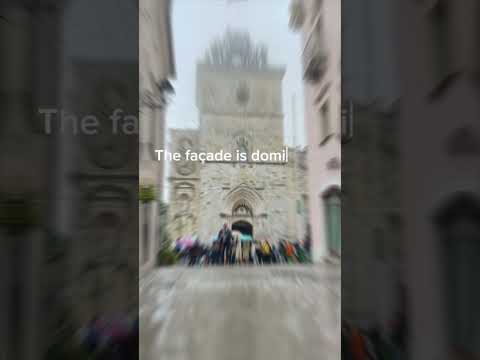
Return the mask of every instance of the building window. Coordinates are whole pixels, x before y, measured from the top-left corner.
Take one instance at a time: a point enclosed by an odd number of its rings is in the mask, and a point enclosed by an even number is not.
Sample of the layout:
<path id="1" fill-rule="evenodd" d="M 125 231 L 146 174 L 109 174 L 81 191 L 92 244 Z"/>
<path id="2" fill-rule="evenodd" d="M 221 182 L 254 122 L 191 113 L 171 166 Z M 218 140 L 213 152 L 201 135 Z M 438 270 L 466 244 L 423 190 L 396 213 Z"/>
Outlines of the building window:
<path id="1" fill-rule="evenodd" d="M 323 23 L 323 17 L 321 13 L 317 16 L 313 16 L 312 19 L 317 19 L 315 26 L 307 38 L 303 54 L 304 78 L 309 82 L 314 84 L 319 82 L 323 79 L 328 67 L 329 61 L 328 51 L 326 45 L 325 33 Z"/>
<path id="2" fill-rule="evenodd" d="M 478 285 L 480 242 L 480 203 L 471 193 L 461 193 L 451 200 L 437 215 L 437 227 L 439 236 L 443 267 L 444 292 L 446 300 L 446 307 L 445 312 L 447 316 L 450 345 L 455 355 L 459 355 L 463 358 L 477 359 L 480 355 L 480 345 L 478 341 L 478 334 L 480 334 L 480 314 L 477 307 L 480 302 L 480 291 Z"/>
<path id="3" fill-rule="evenodd" d="M 429 15 L 429 23 L 432 54 L 431 58 L 432 68 L 432 87 L 431 96 L 434 97 L 443 93 L 448 87 L 455 75 L 453 60 L 453 51 L 450 31 L 451 29 L 451 18 L 449 15 L 451 12 L 445 0 L 438 0 L 430 11 Z"/>
<path id="4" fill-rule="evenodd" d="M 311 10 L 311 21 L 312 25 L 314 23 L 316 19 L 318 14 L 321 12 L 322 8 L 323 0 L 313 0 Z"/>
<path id="5" fill-rule="evenodd" d="M 341 201 L 339 189 L 335 189 L 331 191 L 324 195 L 325 215 L 326 226 L 327 244 L 328 250 L 330 255 L 341 256 Z"/>
<path id="6" fill-rule="evenodd" d="M 319 114 L 319 122 L 318 127 L 319 137 L 318 135 L 319 141 L 319 145 L 322 145 L 327 141 L 331 134 L 331 130 L 330 113 L 329 104 L 328 100 L 323 103 L 323 104 L 320 109 Z"/>
<path id="7" fill-rule="evenodd" d="M 289 26 L 295 31 L 300 30 L 302 27 L 304 23 L 306 16 L 304 5 L 302 1 L 298 0 L 293 0 L 290 6 L 290 15 Z"/>
<path id="8" fill-rule="evenodd" d="M 303 208 L 302 206 L 303 214 L 307 214 L 308 210 L 308 196 L 304 194 L 302 196 L 302 202 Z"/>
<path id="9" fill-rule="evenodd" d="M 341 134 L 342 142 L 345 143 L 349 141 L 353 138 L 353 134 L 354 126 L 353 128 L 354 114 L 354 106 L 352 101 L 343 101 L 341 108 Z"/>
<path id="10" fill-rule="evenodd" d="M 303 206 L 301 198 L 296 200 L 297 214 L 302 214 L 303 212 Z"/>

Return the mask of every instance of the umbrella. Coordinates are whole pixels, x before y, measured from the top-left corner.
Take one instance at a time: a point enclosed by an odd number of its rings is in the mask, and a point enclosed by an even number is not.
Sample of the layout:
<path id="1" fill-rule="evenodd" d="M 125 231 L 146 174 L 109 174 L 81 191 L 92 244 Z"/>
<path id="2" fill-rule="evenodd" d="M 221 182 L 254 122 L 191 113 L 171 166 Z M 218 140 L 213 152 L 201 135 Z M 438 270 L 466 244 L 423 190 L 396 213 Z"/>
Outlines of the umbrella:
<path id="1" fill-rule="evenodd" d="M 185 235 L 187 236 L 182 237 L 179 242 L 184 248 L 188 248 L 193 246 L 194 242 L 194 239 L 189 235 Z"/>
<path id="2" fill-rule="evenodd" d="M 253 241 L 253 239 L 251 235 L 245 234 L 243 234 L 240 236 L 240 240 L 243 242 L 249 241 Z"/>

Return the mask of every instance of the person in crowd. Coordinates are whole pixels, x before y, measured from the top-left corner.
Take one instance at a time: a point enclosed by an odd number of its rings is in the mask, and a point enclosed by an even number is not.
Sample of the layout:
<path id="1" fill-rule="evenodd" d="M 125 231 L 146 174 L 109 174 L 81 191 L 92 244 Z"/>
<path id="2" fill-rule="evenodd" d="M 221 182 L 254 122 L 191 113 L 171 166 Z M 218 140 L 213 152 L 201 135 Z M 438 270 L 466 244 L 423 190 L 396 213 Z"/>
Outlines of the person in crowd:
<path id="1" fill-rule="evenodd" d="M 272 259 L 273 263 L 277 264 L 278 263 L 282 263 L 281 255 L 280 254 L 276 245 L 271 245 L 272 253 Z"/>
<path id="2" fill-rule="evenodd" d="M 232 237 L 232 240 L 229 247 L 228 264 L 231 265 L 235 264 L 235 249 L 236 251 L 235 243 Z"/>
<path id="3" fill-rule="evenodd" d="M 279 243 L 279 254 L 282 260 L 282 262 L 287 262 L 286 242 L 286 241 L 282 239 Z"/>
<path id="4" fill-rule="evenodd" d="M 267 240 L 264 240 L 261 245 L 262 249 L 262 258 L 264 262 L 264 263 L 269 264 L 273 263 L 272 262 L 271 258 L 272 256 L 271 246 Z"/>
<path id="5" fill-rule="evenodd" d="M 259 264 L 259 261 L 256 254 L 256 251 L 258 247 L 258 243 L 257 241 L 253 241 L 251 244 L 250 253 L 250 259 L 252 264 L 257 265 Z"/>
<path id="6" fill-rule="evenodd" d="M 222 264 L 228 263 L 227 262 L 227 254 L 231 245 L 231 232 L 229 228 L 227 223 L 225 223 L 221 229 L 218 234 L 218 238 L 220 243 L 220 255 L 221 259 L 220 260 Z"/>
<path id="7" fill-rule="evenodd" d="M 266 238 L 260 240 L 254 239 L 250 236 L 244 236 L 240 232 L 230 230 L 225 223 L 210 247 L 202 245 L 197 237 L 195 241 L 191 246 L 187 247 L 180 241 L 176 242 L 175 251 L 182 263 L 190 266 L 197 265 L 215 265 L 252 264 L 256 265 L 265 264 L 300 263 L 306 263 L 310 261 L 309 255 L 304 247 L 301 243 L 297 241 L 293 242 L 282 239 L 275 245 Z"/>
<path id="8" fill-rule="evenodd" d="M 223 235 L 223 250 L 222 254 L 223 260 L 224 263 L 229 264 L 231 263 L 231 259 L 232 241 L 232 233 L 230 229 L 227 224 L 224 224 L 222 237 Z"/>
<path id="9" fill-rule="evenodd" d="M 296 242 L 294 245 L 296 256 L 298 262 L 303 263 L 304 263 L 308 262 L 308 255 L 307 253 L 299 242 Z"/>
<path id="10" fill-rule="evenodd" d="M 309 225 L 307 228 L 307 230 L 303 244 L 304 249 L 308 256 L 311 257 L 311 230 Z"/>
<path id="11" fill-rule="evenodd" d="M 209 254 L 210 252 L 209 259 L 209 263 L 213 265 L 218 265 L 220 261 L 220 244 L 219 240 L 215 240 L 212 245 Z"/>
<path id="12" fill-rule="evenodd" d="M 262 248 L 262 242 L 260 242 L 255 248 L 256 256 L 258 263 L 258 264 L 263 265 L 264 262 Z"/>
<path id="13" fill-rule="evenodd" d="M 241 264 L 242 262 L 242 245 L 239 235 L 236 240 L 235 247 L 235 260 L 236 264 Z"/>
<path id="14" fill-rule="evenodd" d="M 244 264 L 248 264 L 250 260 L 250 245 L 251 245 L 250 241 L 243 241 L 242 244 L 242 263 Z"/>
<path id="15" fill-rule="evenodd" d="M 292 243 L 288 241 L 286 241 L 285 246 L 285 255 L 286 253 L 287 262 L 291 263 L 292 262 L 296 262 L 296 256 L 295 249 Z"/>
<path id="16" fill-rule="evenodd" d="M 260 241 L 260 242 L 257 250 L 258 254 L 259 261 L 262 265 L 267 263 L 266 255 L 265 250 L 265 241 L 264 239 Z"/>
<path id="17" fill-rule="evenodd" d="M 200 241 L 195 241 L 189 252 L 190 252 L 190 258 L 189 265 L 192 266 L 198 264 L 199 261 L 203 253 L 203 251 L 202 247 L 199 242 Z"/>
<path id="18" fill-rule="evenodd" d="M 175 252 L 180 253 L 182 249 L 182 245 L 180 241 L 180 238 L 177 238 L 175 242 L 175 249 L 174 247 Z"/>

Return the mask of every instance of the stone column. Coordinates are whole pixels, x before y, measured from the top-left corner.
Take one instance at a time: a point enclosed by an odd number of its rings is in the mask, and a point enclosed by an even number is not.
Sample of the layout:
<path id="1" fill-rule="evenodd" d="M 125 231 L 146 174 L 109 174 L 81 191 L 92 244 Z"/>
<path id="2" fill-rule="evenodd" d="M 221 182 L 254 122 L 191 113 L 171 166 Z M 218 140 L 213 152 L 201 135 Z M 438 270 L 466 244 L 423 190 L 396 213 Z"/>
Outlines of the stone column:
<path id="1" fill-rule="evenodd" d="M 13 349 L 12 350 L 13 345 L 10 341 L 10 335 L 12 331 L 11 327 L 9 325 L 11 321 L 12 313 L 10 307 L 12 283 L 14 280 L 14 271 L 12 257 L 12 240 L 6 233 L 2 228 L 0 231 L 0 240 L 2 244 L 2 251 L 0 251 L 0 273 L 1 271 L 3 281 L 0 281 L 0 294 L 5 294 L 0 297 L 0 318 L 0 359 L 9 359 L 14 358 Z"/>
<path id="2" fill-rule="evenodd" d="M 16 163 L 20 159 L 26 159 L 25 151 L 20 144 L 28 138 L 30 144 L 35 146 L 31 155 L 44 166 L 39 167 L 42 171 L 29 175 L 28 162 L 19 173 L 10 174 L 10 178 L 16 178 L 14 183 L 2 182 L 1 187 L 3 192 L 8 194 L 14 188 L 14 192 L 31 192 L 40 199 L 41 213 L 47 215 L 42 219 L 46 228 L 53 224 L 53 198 L 47 198 L 45 194 L 54 194 L 50 191 L 44 191 L 43 185 L 54 187 L 54 166 L 48 166 L 54 163 L 55 140 L 53 136 L 49 139 L 43 138 L 44 132 L 43 122 L 33 116 L 37 107 L 53 107 L 57 104 L 59 44 L 57 40 L 59 35 L 58 30 L 61 18 L 61 2 L 51 1 L 47 5 L 42 0 L 30 3 L 24 2 L 15 2 L 2 7 L 2 14 L 9 22 L 2 23 L 1 42 L 7 51 L 2 53 L 3 65 L 0 75 L 3 81 L 0 90 L 1 95 L 7 99 L 6 107 L 1 111 L 2 117 L 6 122 L 3 133 L 7 140 L 7 149 L 1 149 L 6 153 L 10 153 L 13 157 L 2 163 L 3 167 L 9 168 L 8 160 Z M 46 291 L 52 290 L 42 284 L 43 256 L 43 233 L 36 230 L 32 233 L 18 237 L 2 232 L 2 244 L 8 247 L 9 241 L 12 248 L 2 255 L 10 259 L 1 261 L 3 269 L 2 274 L 9 280 L 2 287 L 1 293 L 9 295 L 2 298 L 1 308 L 6 315 L 0 317 L 0 328 L 1 338 L 16 337 L 20 340 L 14 344 L 7 342 L 0 345 L 0 358 L 25 360 L 41 358 L 45 349 L 41 346 L 44 334 L 48 333 L 47 316 L 46 312 L 42 312 L 41 305 Z M 10 284 L 19 283 L 17 303 L 19 318 L 14 320 L 14 312 L 11 312 L 12 301 Z M 12 333 L 12 321 L 16 321 L 19 333 Z M 19 256 L 15 256 L 15 247 L 22 245 Z"/>
<path id="3" fill-rule="evenodd" d="M 147 206 L 149 207 L 148 236 L 149 251 L 148 264 L 149 267 L 154 267 L 155 263 L 156 254 L 158 249 L 158 242 L 156 238 L 157 222 L 157 213 L 158 205 L 157 201 L 151 201 Z"/>
<path id="4" fill-rule="evenodd" d="M 18 239 L 18 241 L 26 241 L 25 251 L 29 252 L 21 256 L 26 260 L 22 267 L 25 271 L 24 287 L 23 296 L 25 300 L 24 304 L 25 314 L 25 321 L 23 329 L 23 336 L 22 347 L 24 351 L 23 355 L 20 359 L 37 360 L 39 357 L 39 353 L 45 350 L 40 348 L 41 333 L 38 332 L 40 328 L 36 328 L 33 324 L 42 324 L 42 318 L 41 314 L 44 309 L 42 309 L 43 299 L 41 292 L 44 288 L 40 282 L 42 278 L 41 274 L 38 270 L 42 268 L 42 264 L 43 258 L 38 255 L 43 254 L 42 248 L 44 235 L 40 230 L 35 230 L 27 235 L 24 239 Z M 48 335 L 46 335 L 45 341 L 48 340 Z"/>
<path id="5" fill-rule="evenodd" d="M 156 108 L 153 112 L 153 122 L 154 120 L 153 128 L 155 132 L 156 136 L 155 135 L 154 149 L 165 149 L 165 110 Z M 163 182 L 164 170 L 165 162 L 162 160 L 157 162 L 156 170 L 157 180 L 156 188 L 157 199 L 162 201 L 163 197 Z"/>
<path id="6" fill-rule="evenodd" d="M 144 216 L 144 211 L 143 207 L 144 205 L 140 200 L 139 203 L 139 235 L 138 233 L 139 239 L 139 263 L 140 267 L 142 267 L 144 262 L 143 243 L 143 230 Z"/>

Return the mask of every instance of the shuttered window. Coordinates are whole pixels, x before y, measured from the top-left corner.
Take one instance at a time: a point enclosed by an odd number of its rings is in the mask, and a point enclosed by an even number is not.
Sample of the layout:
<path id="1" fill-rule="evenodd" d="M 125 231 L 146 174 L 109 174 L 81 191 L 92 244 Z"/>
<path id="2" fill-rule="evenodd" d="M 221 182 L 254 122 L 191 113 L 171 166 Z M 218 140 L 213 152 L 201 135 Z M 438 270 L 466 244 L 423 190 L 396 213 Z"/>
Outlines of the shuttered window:
<path id="1" fill-rule="evenodd" d="M 326 230 L 328 251 L 332 255 L 341 256 L 341 202 L 340 193 L 337 191 L 330 193 L 324 197 L 325 209 Z"/>

